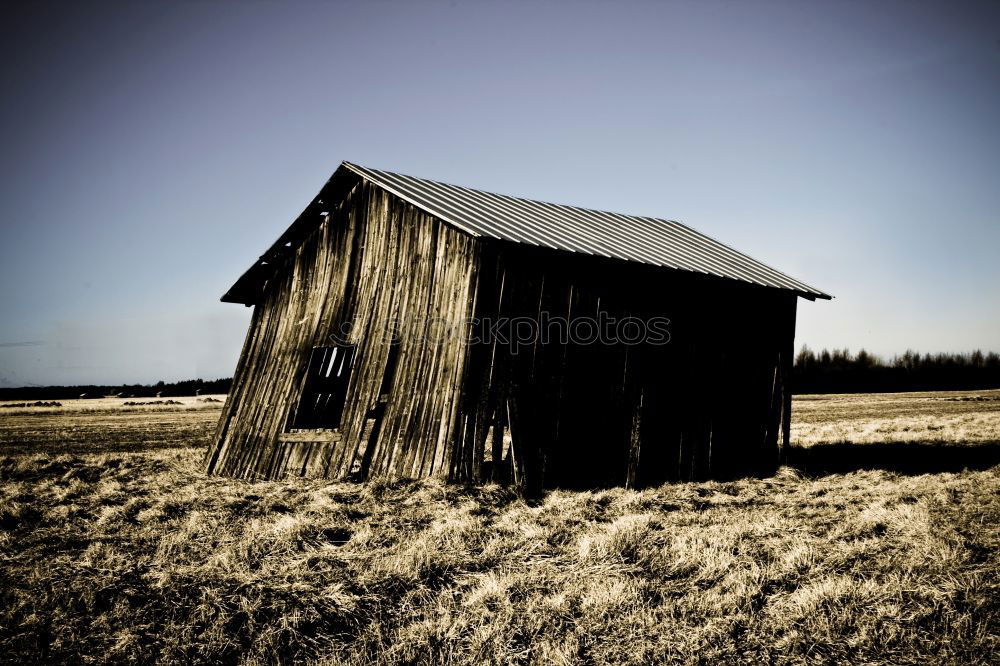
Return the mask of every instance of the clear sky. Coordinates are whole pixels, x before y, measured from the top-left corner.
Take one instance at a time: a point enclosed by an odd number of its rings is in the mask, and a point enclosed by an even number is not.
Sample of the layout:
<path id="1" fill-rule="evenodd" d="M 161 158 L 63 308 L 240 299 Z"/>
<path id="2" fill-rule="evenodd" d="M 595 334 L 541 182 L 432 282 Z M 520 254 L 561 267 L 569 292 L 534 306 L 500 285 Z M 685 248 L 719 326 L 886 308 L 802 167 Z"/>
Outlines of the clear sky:
<path id="1" fill-rule="evenodd" d="M 341 160 L 541 200 L 680 220 L 837 297 L 833 302 L 800 302 L 796 346 L 865 348 L 887 356 L 912 348 L 922 351 L 1000 350 L 1000 4 L 965 2 L 685 2 L 243 2 L 3 3 L 0 21 L 0 385 L 147 382 L 232 374 L 250 311 L 217 299 L 308 203 Z"/>

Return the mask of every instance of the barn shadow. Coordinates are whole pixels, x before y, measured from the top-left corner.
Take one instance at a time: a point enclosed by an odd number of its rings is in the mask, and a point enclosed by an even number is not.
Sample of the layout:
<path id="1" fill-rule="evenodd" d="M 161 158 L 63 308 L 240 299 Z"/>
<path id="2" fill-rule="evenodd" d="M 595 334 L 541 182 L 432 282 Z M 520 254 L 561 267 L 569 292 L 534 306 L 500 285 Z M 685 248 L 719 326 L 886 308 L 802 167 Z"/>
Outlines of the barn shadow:
<path id="1" fill-rule="evenodd" d="M 882 470 L 907 475 L 987 469 L 1000 464 L 1000 441 L 966 445 L 935 442 L 907 442 L 862 444 L 845 442 L 813 445 L 808 447 L 791 446 L 787 451 L 785 463 L 809 475 L 844 473 L 863 470 Z"/>

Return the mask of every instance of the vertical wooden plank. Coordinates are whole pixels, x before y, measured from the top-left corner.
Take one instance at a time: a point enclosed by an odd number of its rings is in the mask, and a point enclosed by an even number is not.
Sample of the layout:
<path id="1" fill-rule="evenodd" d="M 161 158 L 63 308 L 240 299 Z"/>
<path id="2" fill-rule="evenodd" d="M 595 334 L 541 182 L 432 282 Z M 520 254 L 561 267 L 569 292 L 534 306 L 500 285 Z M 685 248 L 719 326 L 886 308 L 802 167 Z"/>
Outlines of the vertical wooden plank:
<path id="1" fill-rule="evenodd" d="M 629 438 L 628 466 L 626 475 L 625 486 L 629 488 L 636 488 L 640 486 L 641 480 L 640 474 L 641 466 L 641 433 L 643 402 L 643 394 L 640 388 L 637 400 L 634 404 L 633 414 Z"/>
<path id="2" fill-rule="evenodd" d="M 790 444 L 790 429 L 792 400 L 791 387 L 791 380 L 794 349 L 794 339 L 797 299 L 793 294 L 788 300 L 784 330 L 784 342 L 780 357 L 782 400 L 781 440 L 779 448 L 779 458 L 783 463 L 787 448 Z"/>

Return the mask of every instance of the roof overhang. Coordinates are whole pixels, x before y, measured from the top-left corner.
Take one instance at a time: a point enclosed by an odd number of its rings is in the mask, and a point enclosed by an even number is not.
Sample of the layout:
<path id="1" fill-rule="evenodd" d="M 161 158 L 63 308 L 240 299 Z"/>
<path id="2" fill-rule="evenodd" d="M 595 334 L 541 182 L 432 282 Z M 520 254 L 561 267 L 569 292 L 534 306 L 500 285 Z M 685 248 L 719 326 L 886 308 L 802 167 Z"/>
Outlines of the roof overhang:
<path id="1" fill-rule="evenodd" d="M 348 192 L 360 181 L 360 176 L 342 164 L 323 186 L 319 192 L 286 230 L 230 288 L 221 298 L 222 302 L 238 303 L 250 306 L 260 301 L 267 283 L 279 267 L 283 265 L 293 256 L 298 245 L 315 230 L 326 214 L 343 201 Z"/>

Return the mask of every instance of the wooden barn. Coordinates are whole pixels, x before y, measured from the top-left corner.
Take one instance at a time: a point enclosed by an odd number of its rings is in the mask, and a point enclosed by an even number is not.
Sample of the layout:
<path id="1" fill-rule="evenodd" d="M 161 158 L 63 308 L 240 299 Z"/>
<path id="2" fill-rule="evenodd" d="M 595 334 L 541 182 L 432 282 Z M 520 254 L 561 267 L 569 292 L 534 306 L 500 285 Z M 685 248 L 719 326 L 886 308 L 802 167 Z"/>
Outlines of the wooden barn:
<path id="1" fill-rule="evenodd" d="M 206 465 L 209 473 L 249 478 L 276 478 L 293 475 L 346 479 L 438 477 L 461 482 L 498 481 L 533 491 L 549 487 L 642 486 L 666 481 L 767 474 L 775 470 L 789 436 L 791 367 L 797 300 L 831 297 L 675 221 L 596 211 L 505 196 L 343 163 L 290 227 L 225 294 L 223 301 L 254 306 L 252 322 Z"/>

